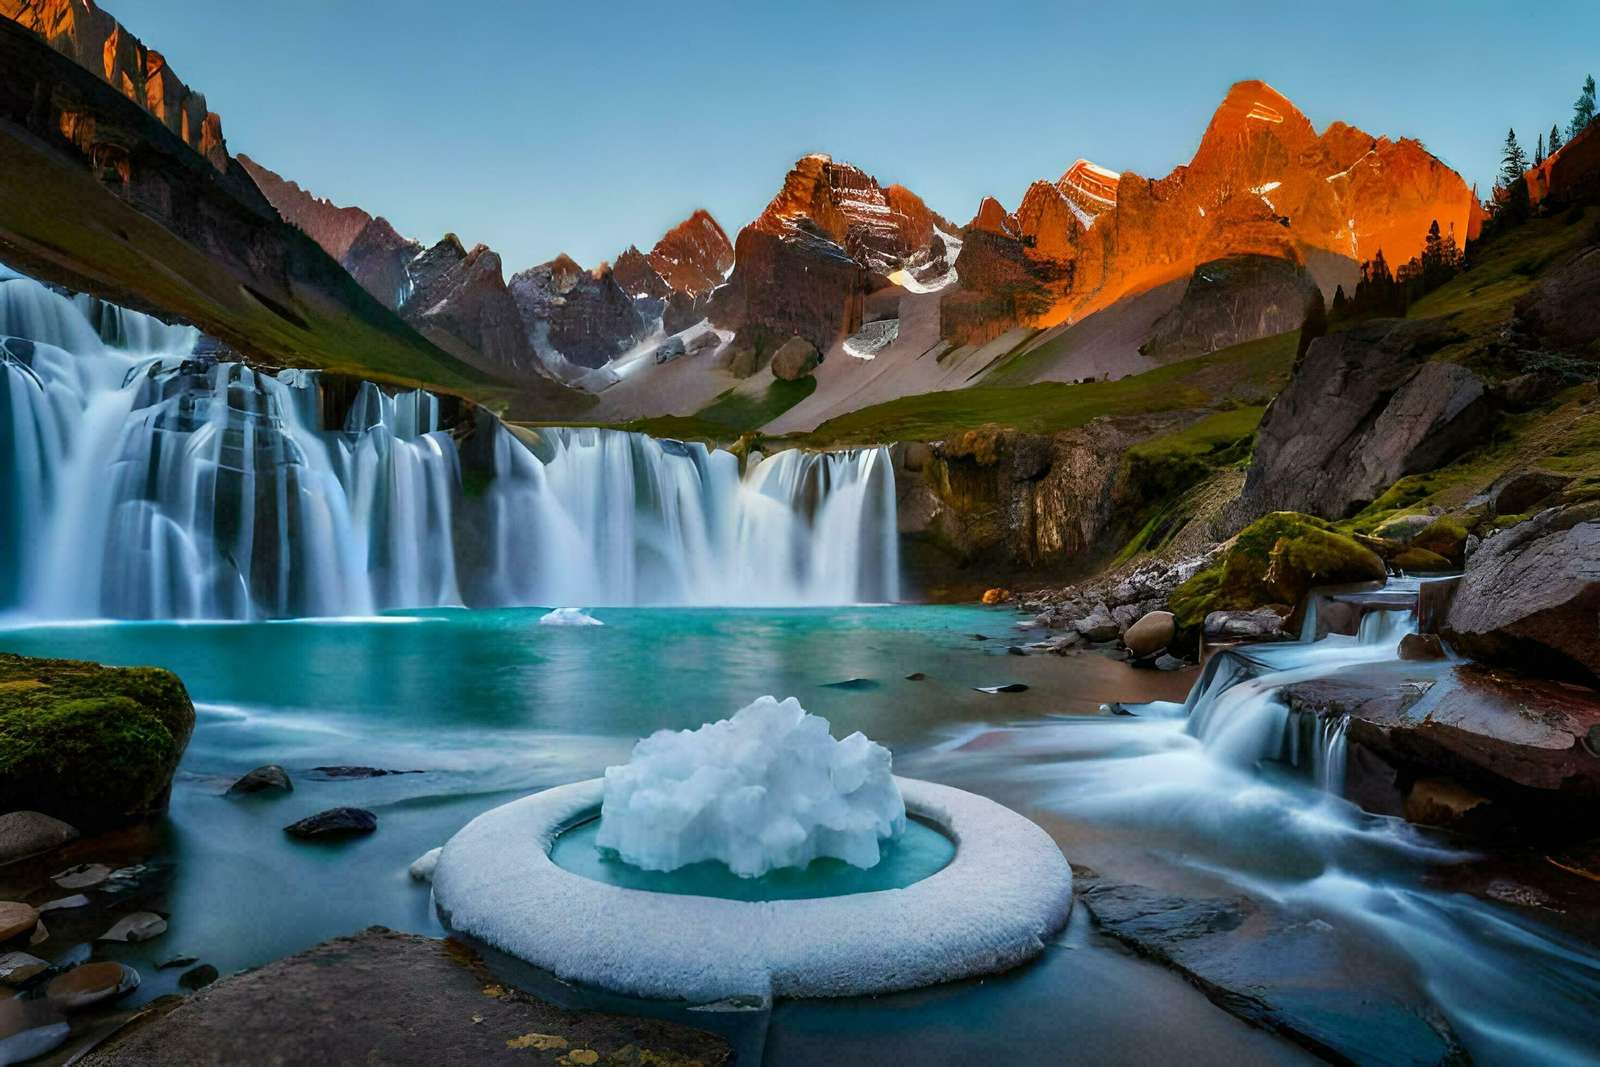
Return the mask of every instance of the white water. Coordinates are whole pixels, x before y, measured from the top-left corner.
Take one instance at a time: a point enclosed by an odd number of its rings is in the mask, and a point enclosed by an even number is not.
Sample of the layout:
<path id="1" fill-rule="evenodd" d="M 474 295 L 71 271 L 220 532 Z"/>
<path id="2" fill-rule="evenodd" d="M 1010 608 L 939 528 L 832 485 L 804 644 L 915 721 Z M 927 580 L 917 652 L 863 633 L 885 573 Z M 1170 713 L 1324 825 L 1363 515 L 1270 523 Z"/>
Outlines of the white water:
<path id="1" fill-rule="evenodd" d="M 1282 687 L 1346 668 L 1396 660 L 1400 638 L 1415 628 L 1414 613 L 1380 609 L 1363 615 L 1358 636 L 1243 648 L 1214 656 L 1185 702 L 1135 706 L 1136 717 L 1062 717 L 991 732 L 975 747 L 969 734 L 911 764 L 914 773 L 941 776 L 1004 798 L 1010 790 L 1086 828 L 1084 862 L 1099 868 L 1106 861 L 1092 851 L 1120 841 L 1110 863 L 1163 864 L 1221 881 L 1305 919 L 1324 922 L 1329 935 L 1371 953 L 1376 967 L 1401 970 L 1443 1014 L 1476 1063 L 1593 1064 L 1595 1007 L 1600 1004 L 1600 957 L 1510 911 L 1464 894 L 1429 887 L 1426 873 L 1473 857 L 1400 819 L 1371 815 L 1344 798 L 1347 722 L 1341 718 L 1298 721 L 1279 694 Z M 1392 581 L 1388 591 L 1416 591 L 1416 580 Z"/>
<path id="2" fill-rule="evenodd" d="M 743 477 L 732 454 L 618 431 L 544 430 L 533 448 L 491 419 L 481 419 L 476 432 L 489 435 L 484 477 L 465 489 L 459 444 L 441 423 L 441 402 L 424 390 L 391 394 L 364 382 L 338 425 L 325 425 L 323 412 L 333 399 L 313 371 L 257 372 L 243 365 L 190 359 L 198 334 L 87 297 L 67 297 L 8 271 L 0 280 L 0 501 L 0 609 L 32 618 L 258 618 L 365 615 L 396 608 L 530 604 L 832 604 L 893 601 L 899 595 L 893 471 L 883 448 L 820 455 L 787 450 L 753 465 Z"/>

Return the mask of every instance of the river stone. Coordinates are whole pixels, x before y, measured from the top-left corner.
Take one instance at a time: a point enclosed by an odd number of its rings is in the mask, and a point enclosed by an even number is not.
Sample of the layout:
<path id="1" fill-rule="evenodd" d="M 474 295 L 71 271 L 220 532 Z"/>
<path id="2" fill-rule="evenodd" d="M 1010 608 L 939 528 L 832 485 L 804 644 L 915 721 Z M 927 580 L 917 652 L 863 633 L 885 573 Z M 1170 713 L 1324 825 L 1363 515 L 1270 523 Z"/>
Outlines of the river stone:
<path id="1" fill-rule="evenodd" d="M 131 967 L 112 961 L 101 961 L 82 964 L 53 979 L 46 988 L 46 998 L 62 1011 L 75 1011 L 129 993 L 140 985 L 140 974 Z"/>
<path id="2" fill-rule="evenodd" d="M 47 1054 L 63 1044 L 71 1032 L 69 1023 L 47 1002 L 35 1000 L 8 999 L 0 1001 L 0 1064 L 22 1063 Z"/>
<path id="3" fill-rule="evenodd" d="M 167 921 L 158 914 L 151 912 L 135 912 L 120 919 L 97 940 L 136 943 L 150 940 L 165 932 L 168 926 Z"/>
<path id="4" fill-rule="evenodd" d="M 1073 625 L 1074 629 L 1087 640 L 1097 642 L 1115 640 L 1121 633 L 1121 628 L 1103 605 L 1098 605 L 1085 617 L 1076 621 Z"/>
<path id="5" fill-rule="evenodd" d="M 70 824 L 36 811 L 15 811 L 0 816 L 0 865 L 57 848 L 77 838 L 80 833 Z"/>
<path id="6" fill-rule="evenodd" d="M 0 983 L 16 987 L 22 986 L 35 976 L 49 969 L 50 964 L 45 961 L 26 952 L 14 951 L 0 955 Z"/>
<path id="7" fill-rule="evenodd" d="M 1168 646 L 1175 633 L 1175 616 L 1169 611 L 1160 610 L 1147 613 L 1130 626 L 1123 636 L 1124 643 L 1131 653 L 1138 658 L 1148 658 L 1155 655 Z"/>
<path id="8" fill-rule="evenodd" d="M 1592 508 L 1551 509 L 1485 540 L 1475 551 L 1441 627 L 1442 636 L 1465 655 L 1534 672 L 1569 676 L 1592 682 L 1600 677 L 1600 509 Z"/>
<path id="9" fill-rule="evenodd" d="M 377 827 L 377 818 L 372 812 L 354 807 L 339 807 L 320 812 L 285 827 L 284 831 L 293 836 L 308 839 L 333 840 L 373 833 Z"/>
<path id="10" fill-rule="evenodd" d="M 528 1035 L 549 1035 L 566 1049 L 592 1052 L 599 1064 L 699 1064 L 710 1067 L 730 1064 L 733 1055 L 724 1039 L 672 1021 L 563 1009 L 503 985 L 464 944 L 373 928 L 357 935 L 330 940 L 306 951 L 215 982 L 164 1015 L 153 1013 L 138 1025 L 123 1028 L 84 1056 L 79 1067 L 146 1067 L 153 1064 L 382 1064 L 398 1067 L 451 1064 L 518 1067 L 556 1062 L 556 1053 L 540 1056 L 539 1047 L 555 1048 L 555 1040 L 537 1046 Z"/>
<path id="11" fill-rule="evenodd" d="M 11 901 L 0 901 L 0 942 L 8 941 L 28 933 L 34 929 L 39 919 L 39 914 L 36 908 L 23 903 Z"/>
<path id="12" fill-rule="evenodd" d="M 80 889 L 94 887 L 108 880 L 112 874 L 112 869 L 103 864 L 80 864 L 53 875 L 51 879 L 58 887 L 65 889 Z"/>
<path id="13" fill-rule="evenodd" d="M 821 362 L 821 357 L 816 348 L 808 341 L 795 335 L 783 344 L 772 356 L 771 369 L 775 377 L 787 381 L 794 381 L 811 374 Z"/>
<path id="14" fill-rule="evenodd" d="M 1410 661 L 1441 660 L 1447 656 L 1438 636 L 1433 634 L 1407 633 L 1400 641 L 1398 651 L 1400 659 Z"/>
<path id="15" fill-rule="evenodd" d="M 209 964 L 203 964 L 182 974 L 178 980 L 179 987 L 192 991 L 201 989 L 215 982 L 219 976 L 217 968 Z"/>
<path id="16" fill-rule="evenodd" d="M 271 764 L 257 767 L 235 781 L 226 792 L 230 796 L 251 795 L 266 791 L 278 791 L 289 792 L 293 790 L 293 785 L 289 775 L 280 765 Z"/>
<path id="17" fill-rule="evenodd" d="M 82 894 L 75 894 L 70 896 L 59 898 L 48 902 L 40 906 L 39 910 L 41 914 L 58 910 L 70 910 L 87 906 L 90 902 L 88 897 Z"/>

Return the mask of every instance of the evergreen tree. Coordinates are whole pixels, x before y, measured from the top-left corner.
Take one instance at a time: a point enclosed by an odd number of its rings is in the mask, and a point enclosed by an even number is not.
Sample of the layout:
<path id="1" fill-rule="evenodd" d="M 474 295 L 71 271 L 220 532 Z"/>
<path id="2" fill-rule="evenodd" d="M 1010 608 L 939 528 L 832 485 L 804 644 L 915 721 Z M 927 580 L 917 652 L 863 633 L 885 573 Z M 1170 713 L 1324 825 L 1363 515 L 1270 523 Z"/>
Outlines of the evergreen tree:
<path id="1" fill-rule="evenodd" d="M 1332 303 L 1332 314 L 1335 319 L 1340 319 L 1349 313 L 1349 299 L 1346 295 L 1341 284 L 1337 286 Z"/>
<path id="2" fill-rule="evenodd" d="M 1568 136 L 1569 141 L 1583 131 L 1595 118 L 1597 110 L 1596 91 L 1596 82 L 1591 74 L 1586 79 L 1579 97 L 1574 104 L 1574 115 L 1569 125 Z"/>
<path id="3" fill-rule="evenodd" d="M 1550 132 L 1548 154 L 1553 155 L 1563 147 L 1563 142 L 1558 125 L 1553 124 Z"/>
<path id="4" fill-rule="evenodd" d="M 1504 144 L 1499 185 L 1508 188 L 1523 175 L 1528 168 L 1526 155 L 1516 137 L 1514 129 L 1510 129 Z"/>
<path id="5" fill-rule="evenodd" d="M 1546 158 L 1544 136 L 1541 132 L 1538 136 L 1536 150 L 1533 159 L 1533 163 L 1535 167 L 1542 165 Z"/>

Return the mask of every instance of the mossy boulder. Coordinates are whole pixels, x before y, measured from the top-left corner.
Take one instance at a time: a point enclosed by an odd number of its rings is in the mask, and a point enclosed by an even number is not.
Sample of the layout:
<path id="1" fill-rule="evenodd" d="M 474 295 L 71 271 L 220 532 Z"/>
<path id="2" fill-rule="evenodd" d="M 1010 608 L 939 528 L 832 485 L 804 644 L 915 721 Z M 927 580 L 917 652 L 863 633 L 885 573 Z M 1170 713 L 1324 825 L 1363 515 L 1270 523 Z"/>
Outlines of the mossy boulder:
<path id="1" fill-rule="evenodd" d="M 81 661 L 36 659 L 0 653 L 0 812 L 29 808 L 89 830 L 119 825 L 165 810 L 174 771 L 196 724 L 193 706 L 183 684 L 169 671 L 153 668 L 110 668 Z"/>
<path id="2" fill-rule="evenodd" d="M 1218 610 L 1246 610 L 1272 604 L 1299 605 L 1313 586 L 1384 580 L 1388 574 L 1383 560 L 1372 549 L 1337 531 L 1321 519 L 1294 512 L 1274 512 L 1254 522 L 1236 536 L 1218 562 L 1196 574 L 1172 593 L 1168 604 L 1181 631 L 1196 631 L 1208 613 Z"/>
<path id="3" fill-rule="evenodd" d="M 1450 566 L 1459 567 L 1463 564 L 1465 543 L 1469 532 L 1466 523 L 1457 517 L 1447 515 L 1439 518 L 1418 532 L 1411 542 L 1411 547 L 1443 558 Z"/>
<path id="4" fill-rule="evenodd" d="M 1434 552 L 1413 546 L 1394 556 L 1391 562 L 1397 570 L 1408 572 L 1435 572 L 1451 570 L 1453 566 L 1448 559 Z"/>

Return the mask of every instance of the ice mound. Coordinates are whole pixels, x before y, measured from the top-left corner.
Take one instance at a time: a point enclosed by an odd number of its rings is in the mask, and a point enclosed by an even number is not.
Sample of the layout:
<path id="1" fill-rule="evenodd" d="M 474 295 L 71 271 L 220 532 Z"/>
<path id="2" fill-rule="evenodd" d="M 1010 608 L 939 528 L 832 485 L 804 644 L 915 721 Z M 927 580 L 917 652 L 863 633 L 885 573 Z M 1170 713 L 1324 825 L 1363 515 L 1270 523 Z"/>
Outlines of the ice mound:
<path id="1" fill-rule="evenodd" d="M 756 877 L 781 867 L 801 867 L 826 855 L 866 869 L 880 860 L 880 841 L 898 836 L 905 828 L 905 804 L 891 773 L 891 753 L 859 732 L 835 741 L 827 720 L 806 712 L 796 700 L 764 696 L 729 718 L 689 731 L 659 731 L 637 743 L 627 764 L 606 769 L 598 846 L 645 870 L 668 871 L 703 860 L 720 860 L 741 877 Z"/>
<path id="2" fill-rule="evenodd" d="M 564 607 L 555 609 L 541 617 L 539 621 L 539 625 L 568 626 L 600 626 L 604 625 L 601 621 L 589 615 L 580 608 L 570 607 Z"/>

